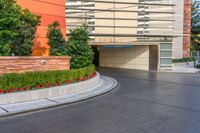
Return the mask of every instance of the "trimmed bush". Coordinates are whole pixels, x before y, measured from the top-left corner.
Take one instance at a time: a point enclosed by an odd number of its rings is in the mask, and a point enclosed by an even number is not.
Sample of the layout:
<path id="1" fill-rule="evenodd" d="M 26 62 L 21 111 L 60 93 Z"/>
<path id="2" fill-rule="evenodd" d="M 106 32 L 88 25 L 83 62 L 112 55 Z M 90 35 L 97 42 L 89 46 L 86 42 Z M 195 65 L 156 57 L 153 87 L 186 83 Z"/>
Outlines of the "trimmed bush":
<path id="1" fill-rule="evenodd" d="M 173 59 L 173 63 L 177 63 L 188 62 L 195 61 L 195 58 L 193 57 L 188 57 L 190 58 L 185 58 L 177 59 Z"/>
<path id="2" fill-rule="evenodd" d="M 90 66 L 84 68 L 67 70 L 51 71 L 37 72 L 17 73 L 8 74 L 0 76 L 0 93 L 12 92 L 15 91 L 24 90 L 28 90 L 32 89 L 49 87 L 57 85 L 60 85 L 77 81 L 80 81 L 85 80 L 94 76 L 95 72 L 95 67 L 94 65 L 90 65 Z"/>
<path id="3" fill-rule="evenodd" d="M 50 51 L 50 55 L 55 56 L 59 56 L 66 55 L 66 42 L 63 36 L 59 26 L 60 26 L 59 22 L 56 21 L 54 22 L 53 23 L 48 25 L 47 33 L 48 43 L 51 47 Z"/>
<path id="4" fill-rule="evenodd" d="M 67 42 L 67 55 L 69 55 L 71 57 L 70 64 L 71 69 L 76 69 L 85 67 L 91 65 L 93 61 L 94 55 L 93 49 L 92 48 L 90 44 L 89 46 L 89 34 L 87 30 L 87 26 L 85 25 L 83 25 L 83 26 L 75 28 L 76 29 L 71 29 L 70 32 Z"/>
<path id="5" fill-rule="evenodd" d="M 200 69 L 200 64 L 198 64 L 197 63 L 196 68 Z"/>
<path id="6" fill-rule="evenodd" d="M 34 39 L 37 27 L 40 23 L 40 16 L 36 15 L 32 13 L 27 9 L 22 9 L 20 5 L 16 3 L 16 0 L 0 0 L 0 56 L 8 56 L 13 55 L 17 56 L 30 55 L 32 54 L 33 39 Z"/>

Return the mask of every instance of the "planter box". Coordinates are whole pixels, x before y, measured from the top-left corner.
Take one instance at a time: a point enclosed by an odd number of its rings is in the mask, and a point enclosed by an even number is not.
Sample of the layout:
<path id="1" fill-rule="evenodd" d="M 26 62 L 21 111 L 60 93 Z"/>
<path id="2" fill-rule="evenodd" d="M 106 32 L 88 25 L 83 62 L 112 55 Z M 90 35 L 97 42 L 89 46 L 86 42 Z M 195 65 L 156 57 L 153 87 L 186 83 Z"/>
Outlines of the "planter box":
<path id="1" fill-rule="evenodd" d="M 85 81 L 80 82 L 66 85 L 62 86 L 58 86 L 49 88 L 35 90 L 20 92 L 4 94 L 0 94 L 0 105 L 10 104 L 24 102 L 37 100 L 41 100 L 42 99 L 56 97 L 66 95 L 77 94 L 81 92 L 88 91 L 86 90 L 90 91 L 90 89 L 97 86 L 97 85 L 101 85 L 101 81 L 99 73 L 96 73 L 98 74 L 94 77 Z"/>
<path id="2" fill-rule="evenodd" d="M 0 59 L 0 74 L 14 73 L 18 73 L 36 71 L 40 71 L 57 70 L 69 70 L 70 68 L 70 57 L 66 56 L 1 56 Z"/>

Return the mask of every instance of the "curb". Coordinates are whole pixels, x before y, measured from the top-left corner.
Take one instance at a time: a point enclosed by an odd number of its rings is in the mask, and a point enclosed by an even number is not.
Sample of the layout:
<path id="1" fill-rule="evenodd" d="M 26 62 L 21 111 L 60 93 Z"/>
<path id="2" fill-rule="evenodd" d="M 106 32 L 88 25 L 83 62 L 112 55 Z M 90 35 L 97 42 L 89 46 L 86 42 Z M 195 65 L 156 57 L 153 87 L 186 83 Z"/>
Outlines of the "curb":
<path id="1" fill-rule="evenodd" d="M 102 90 L 91 95 L 85 96 L 87 97 L 81 96 L 76 100 L 72 101 L 71 101 L 60 103 L 57 102 L 55 105 L 45 106 L 47 107 L 41 107 L 33 109 L 20 111 L 16 112 L 8 112 L 4 114 L 2 114 L 0 115 L 0 119 L 3 119 L 13 117 L 20 115 L 24 115 L 30 113 L 36 112 L 43 111 L 50 109 L 52 109 L 64 106 L 71 105 L 78 103 L 84 102 L 90 100 L 91 100 L 112 92 L 113 91 L 117 88 L 119 84 L 118 84 L 117 80 L 113 79 L 115 78 L 105 76 L 101 76 L 101 79 L 103 83 L 101 84 L 105 84 L 105 79 L 108 79 L 112 81 L 112 84 L 110 81 L 109 84 L 111 84 L 110 87 L 109 87 L 105 89 L 102 88 L 102 86 L 96 88 L 94 89 L 98 90 L 100 90 L 100 89 Z M 90 88 L 89 90 L 88 88 L 88 93 L 91 90 L 92 90 L 95 88 Z M 86 92 L 87 94 L 87 91 L 86 91 L 82 92 L 78 95 L 84 94 L 84 92 Z M 49 98 L 48 100 L 50 100 Z"/>

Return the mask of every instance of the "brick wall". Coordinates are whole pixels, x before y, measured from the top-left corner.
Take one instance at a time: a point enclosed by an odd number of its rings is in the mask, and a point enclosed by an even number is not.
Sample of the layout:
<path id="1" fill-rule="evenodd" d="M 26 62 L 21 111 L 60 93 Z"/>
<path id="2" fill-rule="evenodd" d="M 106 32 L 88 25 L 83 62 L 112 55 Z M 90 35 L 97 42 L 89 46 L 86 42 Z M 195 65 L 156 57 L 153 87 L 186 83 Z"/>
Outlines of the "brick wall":
<path id="1" fill-rule="evenodd" d="M 39 71 L 56 70 L 69 70 L 70 68 L 70 57 L 64 56 L 56 56 L 50 57 L 52 56 L 47 57 L 33 56 L 34 57 L 29 56 L 17 57 L 19 56 L 14 57 L 10 56 L 1 56 L 0 59 L 0 74 L 13 73 L 17 73 L 33 71 Z"/>
<path id="2" fill-rule="evenodd" d="M 184 30 L 183 45 L 183 57 L 189 57 L 190 55 L 191 40 L 190 35 L 191 37 L 191 9 L 192 5 L 191 0 L 184 0 Z"/>

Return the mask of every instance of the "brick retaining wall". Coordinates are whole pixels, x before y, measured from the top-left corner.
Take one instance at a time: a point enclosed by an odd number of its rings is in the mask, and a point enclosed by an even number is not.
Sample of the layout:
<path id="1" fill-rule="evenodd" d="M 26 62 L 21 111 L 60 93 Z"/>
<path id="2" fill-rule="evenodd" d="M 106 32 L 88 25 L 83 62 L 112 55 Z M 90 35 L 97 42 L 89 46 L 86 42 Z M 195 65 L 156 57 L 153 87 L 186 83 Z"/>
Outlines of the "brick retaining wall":
<path id="1" fill-rule="evenodd" d="M 10 56 L 1 56 L 0 59 L 0 74 L 13 73 L 17 73 L 33 71 L 39 71 L 56 70 L 69 70 L 70 68 L 70 57 L 64 56 L 46 56 L 48 57 L 40 56 L 25 56 L 21 57 L 17 56 L 14 57 Z"/>

